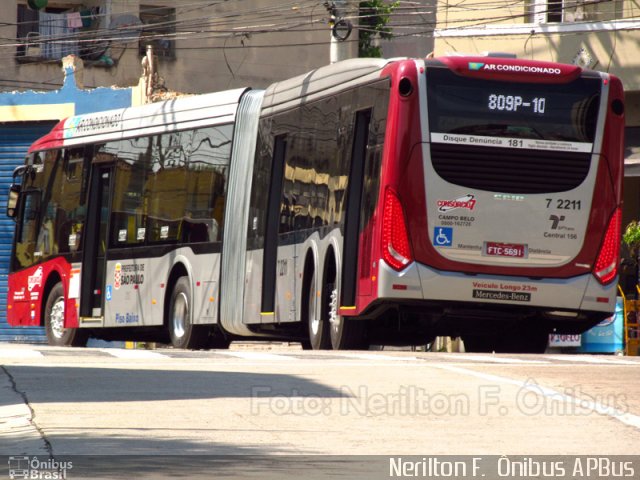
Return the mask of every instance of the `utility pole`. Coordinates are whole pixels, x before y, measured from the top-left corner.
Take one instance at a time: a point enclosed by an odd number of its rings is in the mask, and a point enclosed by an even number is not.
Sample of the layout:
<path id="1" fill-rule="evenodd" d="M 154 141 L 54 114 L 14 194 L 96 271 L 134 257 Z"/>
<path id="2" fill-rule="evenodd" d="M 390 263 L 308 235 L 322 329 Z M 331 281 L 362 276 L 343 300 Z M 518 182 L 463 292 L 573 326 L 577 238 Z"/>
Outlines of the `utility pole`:
<path id="1" fill-rule="evenodd" d="M 352 24 L 343 18 L 345 14 L 346 0 L 325 1 L 325 5 L 330 15 L 330 19 L 329 24 L 331 28 L 330 59 L 330 63 L 334 63 L 349 58 L 349 46 L 346 41 L 350 35 L 352 30 Z"/>

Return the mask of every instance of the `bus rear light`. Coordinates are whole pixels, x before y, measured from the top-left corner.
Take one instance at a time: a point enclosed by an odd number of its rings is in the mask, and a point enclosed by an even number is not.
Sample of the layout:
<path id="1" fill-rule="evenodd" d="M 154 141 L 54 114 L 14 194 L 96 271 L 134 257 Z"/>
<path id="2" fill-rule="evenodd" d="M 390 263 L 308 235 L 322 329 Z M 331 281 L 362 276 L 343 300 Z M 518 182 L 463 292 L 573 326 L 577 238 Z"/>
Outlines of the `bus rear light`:
<path id="1" fill-rule="evenodd" d="M 388 188 L 385 194 L 382 227 L 382 232 L 383 240 L 382 253 L 384 261 L 395 270 L 401 270 L 413 260 L 409 241 L 404 212 L 400 201 L 396 193 Z"/>
<path id="2" fill-rule="evenodd" d="M 620 252 L 621 218 L 622 214 L 620 208 L 617 208 L 611 218 L 601 247 L 595 265 L 593 274 L 599 282 L 604 285 L 612 281 L 616 276 L 618 271 L 619 257 Z"/>

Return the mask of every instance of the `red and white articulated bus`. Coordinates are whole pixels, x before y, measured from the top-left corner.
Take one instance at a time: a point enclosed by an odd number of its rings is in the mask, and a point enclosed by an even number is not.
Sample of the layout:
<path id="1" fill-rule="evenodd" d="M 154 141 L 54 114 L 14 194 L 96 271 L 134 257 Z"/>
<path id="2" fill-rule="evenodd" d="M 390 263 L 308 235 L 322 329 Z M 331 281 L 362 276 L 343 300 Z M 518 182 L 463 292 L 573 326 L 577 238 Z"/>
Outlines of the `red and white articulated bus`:
<path id="1" fill-rule="evenodd" d="M 17 220 L 9 286 L 9 324 L 45 326 L 51 344 L 82 345 L 88 336 L 169 341 L 178 348 L 221 347 L 238 338 L 298 340 L 315 349 L 365 348 L 371 344 L 426 344 L 436 336 L 462 336 L 468 351 L 543 352 L 550 332 L 577 333 L 595 325 L 614 311 L 618 271 L 622 199 L 624 104 L 622 84 L 616 77 L 570 65 L 499 57 L 483 56 L 396 60 L 356 59 L 334 64 L 259 90 L 241 89 L 68 118 L 34 144 L 11 189 L 8 213 Z"/>

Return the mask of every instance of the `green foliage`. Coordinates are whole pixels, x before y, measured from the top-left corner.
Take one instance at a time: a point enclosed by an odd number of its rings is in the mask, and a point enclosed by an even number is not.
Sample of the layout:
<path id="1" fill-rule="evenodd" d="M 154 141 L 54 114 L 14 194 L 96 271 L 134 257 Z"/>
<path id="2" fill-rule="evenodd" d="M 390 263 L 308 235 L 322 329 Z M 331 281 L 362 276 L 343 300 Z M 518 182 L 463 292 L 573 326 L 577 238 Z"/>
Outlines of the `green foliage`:
<path id="1" fill-rule="evenodd" d="M 400 1 L 370 0 L 359 2 L 359 12 L 360 17 L 359 24 L 359 57 L 382 57 L 382 52 L 380 47 L 372 45 L 373 40 L 377 37 L 387 40 L 391 39 L 393 35 L 392 30 L 388 25 L 391 13 L 399 5 Z"/>
<path id="2" fill-rule="evenodd" d="M 627 246 L 635 259 L 638 256 L 640 247 L 640 222 L 633 220 L 635 221 L 630 222 L 625 231 L 623 235 L 623 241 Z"/>

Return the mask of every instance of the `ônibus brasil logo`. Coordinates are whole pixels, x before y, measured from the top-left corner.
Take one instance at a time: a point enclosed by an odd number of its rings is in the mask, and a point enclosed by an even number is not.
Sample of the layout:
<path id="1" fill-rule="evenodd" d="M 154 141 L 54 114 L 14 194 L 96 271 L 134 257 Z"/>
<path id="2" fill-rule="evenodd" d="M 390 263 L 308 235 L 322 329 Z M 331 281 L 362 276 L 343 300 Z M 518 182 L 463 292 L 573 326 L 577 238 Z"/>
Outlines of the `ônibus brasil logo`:
<path id="1" fill-rule="evenodd" d="M 21 479 L 30 480 L 66 480 L 68 477 L 68 471 L 73 469 L 73 462 L 69 461 L 61 461 L 51 458 L 43 460 L 36 456 L 21 456 L 10 456 L 8 460 L 9 476 L 9 480 L 17 480 Z"/>

